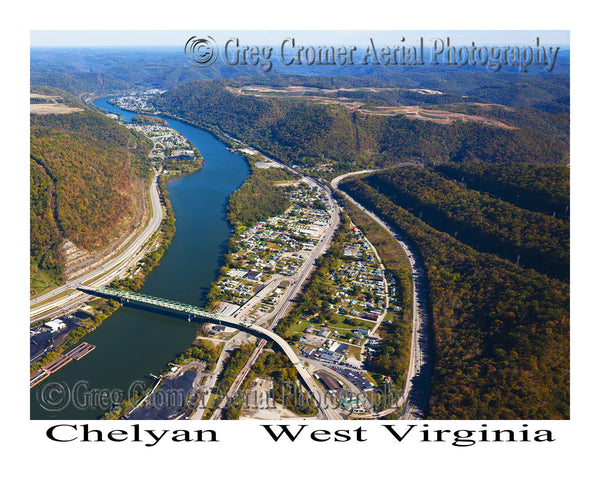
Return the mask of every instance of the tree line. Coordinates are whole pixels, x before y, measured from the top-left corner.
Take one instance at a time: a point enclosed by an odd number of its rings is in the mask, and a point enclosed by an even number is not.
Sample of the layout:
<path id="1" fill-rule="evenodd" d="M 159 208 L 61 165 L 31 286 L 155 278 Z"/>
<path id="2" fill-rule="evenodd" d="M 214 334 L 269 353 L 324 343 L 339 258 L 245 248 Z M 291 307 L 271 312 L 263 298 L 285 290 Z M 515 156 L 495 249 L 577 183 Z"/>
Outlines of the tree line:
<path id="1" fill-rule="evenodd" d="M 346 171 L 375 166 L 387 166 L 411 158 L 433 162 L 480 159 L 491 162 L 511 161 L 532 163 L 563 164 L 568 162 L 568 138 L 557 138 L 542 125 L 533 124 L 512 130 L 503 129 L 473 122 L 456 122 L 445 124 L 410 119 L 403 115 L 389 116 L 365 114 L 359 110 L 353 111 L 343 106 L 283 98 L 258 98 L 246 95 L 238 95 L 227 89 L 228 81 L 194 82 L 177 87 L 156 98 L 155 103 L 160 110 L 183 118 L 197 125 L 241 138 L 288 164 L 319 164 L 325 159 L 332 162 L 336 171 Z"/>
<path id="2" fill-rule="evenodd" d="M 389 199 L 425 221 L 436 229 L 447 233 L 478 250 L 496 254 L 511 261 L 517 261 L 523 267 L 536 269 L 541 272 L 563 280 L 569 278 L 569 225 L 561 219 L 524 209 L 476 190 L 465 188 L 464 184 L 442 177 L 430 168 L 402 167 L 397 169 L 384 171 L 368 177 L 364 181 Z"/>
<path id="3" fill-rule="evenodd" d="M 488 193 L 522 208 L 543 213 L 561 218 L 568 222 L 569 216 L 570 190 L 570 172 L 568 166 L 552 165 L 522 164 L 506 162 L 495 164 L 480 162 L 469 162 L 467 163 L 446 163 L 440 164 L 435 167 L 436 172 L 465 184 L 467 187 Z"/>
<path id="4" fill-rule="evenodd" d="M 569 418 L 569 288 L 567 284 L 550 278 L 531 269 L 523 269 L 494 255 L 480 252 L 449 235 L 433 228 L 387 198 L 365 182 L 357 179 L 342 184 L 342 189 L 376 212 L 411 241 L 420 253 L 426 272 L 429 296 L 428 302 L 432 320 L 431 334 L 433 342 L 433 375 L 427 417 L 439 419 L 542 419 Z"/>
<path id="5" fill-rule="evenodd" d="M 251 174 L 241 187 L 230 195 L 227 206 L 227 221 L 235 227 L 240 226 L 251 226 L 258 222 L 284 213 L 291 203 L 283 188 L 277 187 L 276 182 L 293 180 L 294 176 L 286 170 L 279 168 L 257 168 L 254 160 L 250 160 Z"/>

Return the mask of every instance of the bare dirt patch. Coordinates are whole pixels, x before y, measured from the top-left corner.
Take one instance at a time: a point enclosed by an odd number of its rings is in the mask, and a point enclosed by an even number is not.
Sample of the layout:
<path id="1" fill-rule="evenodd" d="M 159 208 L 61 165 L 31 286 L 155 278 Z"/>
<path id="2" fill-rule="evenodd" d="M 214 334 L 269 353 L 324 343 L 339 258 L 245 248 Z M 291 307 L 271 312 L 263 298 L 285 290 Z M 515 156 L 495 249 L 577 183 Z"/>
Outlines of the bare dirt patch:
<path id="1" fill-rule="evenodd" d="M 256 162 L 255 165 L 255 167 L 260 169 L 277 168 L 283 168 L 282 165 L 277 164 L 273 162 Z"/>
<path id="2" fill-rule="evenodd" d="M 32 93 L 29 94 L 31 99 L 41 100 L 44 102 L 38 103 L 30 103 L 30 113 L 43 115 L 48 114 L 66 114 L 81 111 L 84 109 L 69 106 L 62 103 L 62 97 L 55 95 L 47 95 Z"/>
<path id="3" fill-rule="evenodd" d="M 378 88 L 374 87 L 338 88 L 331 88 L 331 89 L 297 85 L 282 87 L 273 87 L 265 85 L 246 85 L 248 86 L 236 87 L 225 87 L 230 91 L 241 94 L 246 94 L 257 95 L 270 93 L 273 94 L 292 94 L 303 95 L 307 93 L 314 93 L 318 92 L 324 94 L 333 94 L 343 92 L 368 91 L 376 93 L 383 91 L 398 90 L 397 88 L 387 87 L 382 87 Z M 433 93 L 434 91 L 423 89 L 409 89 L 411 90 L 423 92 Z M 443 92 L 434 92 L 440 94 Z"/>
<path id="4" fill-rule="evenodd" d="M 429 121 L 442 124 L 448 124 L 458 121 L 466 121 L 475 122 L 506 129 L 517 129 L 512 126 L 496 120 L 480 116 L 434 109 L 428 109 L 417 106 L 398 106 L 366 107 L 364 103 L 352 98 L 340 96 L 332 98 L 313 94 L 331 94 L 355 91 L 370 91 L 374 92 L 397 89 L 391 88 L 375 88 L 371 87 L 359 88 L 322 89 L 313 87 L 301 86 L 274 87 L 259 85 L 249 85 L 240 87 L 225 87 L 231 92 L 240 95 L 249 95 L 259 97 L 269 97 L 296 98 L 322 104 L 337 104 L 345 107 L 352 111 L 357 110 L 369 115 L 384 115 L 389 116 L 402 114 L 414 119 Z M 509 107 L 497 104 L 487 104 L 471 102 L 463 104 L 453 104 L 452 106 L 470 105 L 483 108 L 500 107 L 510 111 Z M 444 95 L 440 91 L 425 89 L 407 89 L 426 95 Z"/>
<path id="5" fill-rule="evenodd" d="M 496 107 L 502 109 L 506 111 L 515 111 L 515 109 L 507 106 L 495 103 L 490 103 L 470 102 L 466 102 L 464 103 L 460 103 L 448 104 L 448 106 L 458 107 L 465 106 L 473 106 L 488 110 L 492 108 L 492 107 Z"/>
<path id="6" fill-rule="evenodd" d="M 41 103 L 39 104 L 30 104 L 30 113 L 33 114 L 43 115 L 50 114 L 67 114 L 81 111 L 84 109 L 73 107 L 71 107 L 64 104 L 54 103 L 45 104 Z"/>
<path id="7" fill-rule="evenodd" d="M 395 115 L 402 114 L 411 118 L 431 121 L 442 124 L 449 124 L 455 121 L 469 121 L 481 123 L 497 127 L 511 130 L 517 128 L 496 120 L 479 116 L 441 110 L 431 110 L 425 109 L 419 106 L 397 106 L 395 107 L 385 107 L 363 108 L 360 109 L 362 112 L 375 115 Z"/>

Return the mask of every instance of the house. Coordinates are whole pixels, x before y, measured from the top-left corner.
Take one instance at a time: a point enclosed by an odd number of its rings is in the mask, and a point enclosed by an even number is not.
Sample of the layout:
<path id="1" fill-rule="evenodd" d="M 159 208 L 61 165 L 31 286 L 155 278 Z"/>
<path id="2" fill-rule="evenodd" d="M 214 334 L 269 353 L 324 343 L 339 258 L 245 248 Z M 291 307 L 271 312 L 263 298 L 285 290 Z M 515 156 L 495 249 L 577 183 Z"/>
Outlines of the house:
<path id="1" fill-rule="evenodd" d="M 321 330 L 316 334 L 321 337 L 326 338 L 329 336 L 330 332 L 330 330 L 326 328 L 325 328 Z"/>

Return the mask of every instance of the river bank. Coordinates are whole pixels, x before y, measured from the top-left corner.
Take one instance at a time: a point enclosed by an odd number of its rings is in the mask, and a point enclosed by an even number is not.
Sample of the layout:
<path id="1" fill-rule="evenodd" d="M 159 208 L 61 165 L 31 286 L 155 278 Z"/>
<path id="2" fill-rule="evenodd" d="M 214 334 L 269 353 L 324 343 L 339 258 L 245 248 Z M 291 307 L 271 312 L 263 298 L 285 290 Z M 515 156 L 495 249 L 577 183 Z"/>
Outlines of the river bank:
<path id="1" fill-rule="evenodd" d="M 160 260 L 170 245 L 175 232 L 175 216 L 169 200 L 164 176 L 158 176 L 157 185 L 162 206 L 165 212 L 159 228 L 148 240 L 143 248 L 147 250 L 146 254 L 122 276 L 109 284 L 113 287 L 121 286 L 130 290 L 137 291 L 142 287 L 146 277 L 158 264 Z M 118 302 L 96 299 L 86 304 L 93 309 L 93 313 L 80 321 L 80 326 L 68 334 L 57 347 L 50 350 L 38 361 L 30 365 L 30 375 L 35 378 L 46 365 L 54 361 L 65 351 L 72 347 L 86 335 L 100 326 L 106 318 L 110 317 L 119 307 Z M 144 202 L 148 209 L 143 215 L 150 220 L 152 213 L 151 202 Z M 76 313 L 84 313 L 79 308 Z"/>
<path id="2" fill-rule="evenodd" d="M 167 118 L 169 125 L 190 140 L 202 154 L 205 167 L 188 175 L 166 182 L 168 196 L 176 216 L 177 231 L 168 250 L 163 256 L 159 265 L 147 275 L 141 292 L 203 306 L 211 282 L 216 278 L 231 230 L 225 219 L 226 202 L 230 194 L 238 188 L 248 176 L 248 166 L 243 158 L 230 152 L 209 133 Z M 169 362 L 187 348 L 195 339 L 196 327 L 177 319 L 146 311 L 124 308 L 117 311 L 103 322 L 102 326 L 91 332 L 86 340 L 97 346 L 94 352 L 75 364 L 71 363 L 53 376 L 53 380 L 67 386 L 71 392 L 80 381 L 86 381 L 86 390 L 126 394 L 137 381 L 147 386 L 153 382 L 148 374 L 162 371 Z M 50 411 L 41 405 L 43 383 L 31 390 L 31 418 L 58 418 L 91 419 L 102 417 L 107 409 L 94 405 L 81 409 L 72 404 Z M 134 113 L 120 111 L 101 100 L 96 100 L 95 105 L 129 119 Z"/>

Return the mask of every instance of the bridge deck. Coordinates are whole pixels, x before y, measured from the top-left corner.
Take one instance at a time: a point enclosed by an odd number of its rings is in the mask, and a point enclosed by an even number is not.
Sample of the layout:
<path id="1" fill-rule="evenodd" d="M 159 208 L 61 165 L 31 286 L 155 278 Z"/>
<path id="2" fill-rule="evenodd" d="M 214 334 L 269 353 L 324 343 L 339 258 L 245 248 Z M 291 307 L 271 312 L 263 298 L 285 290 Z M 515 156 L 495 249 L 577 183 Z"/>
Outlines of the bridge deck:
<path id="1" fill-rule="evenodd" d="M 131 301 L 145 305 L 160 307 L 207 319 L 220 320 L 220 314 L 215 314 L 199 307 L 181 302 L 174 301 L 145 294 L 112 288 L 103 286 L 98 288 L 80 287 L 80 289 L 89 293 L 104 295 L 126 301 Z"/>
<path id="2" fill-rule="evenodd" d="M 288 357 L 296 369 L 300 377 L 313 395 L 325 417 L 329 419 L 340 419 L 339 415 L 329 407 L 325 406 L 322 401 L 322 392 L 311 375 L 290 345 L 280 336 L 264 327 L 230 317 L 222 317 L 199 307 L 139 293 L 107 287 L 92 288 L 81 285 L 78 289 L 90 294 L 100 296 L 106 296 L 172 311 L 183 313 L 209 321 L 221 323 L 238 329 L 242 329 L 256 336 L 265 337 L 275 342 Z"/>

